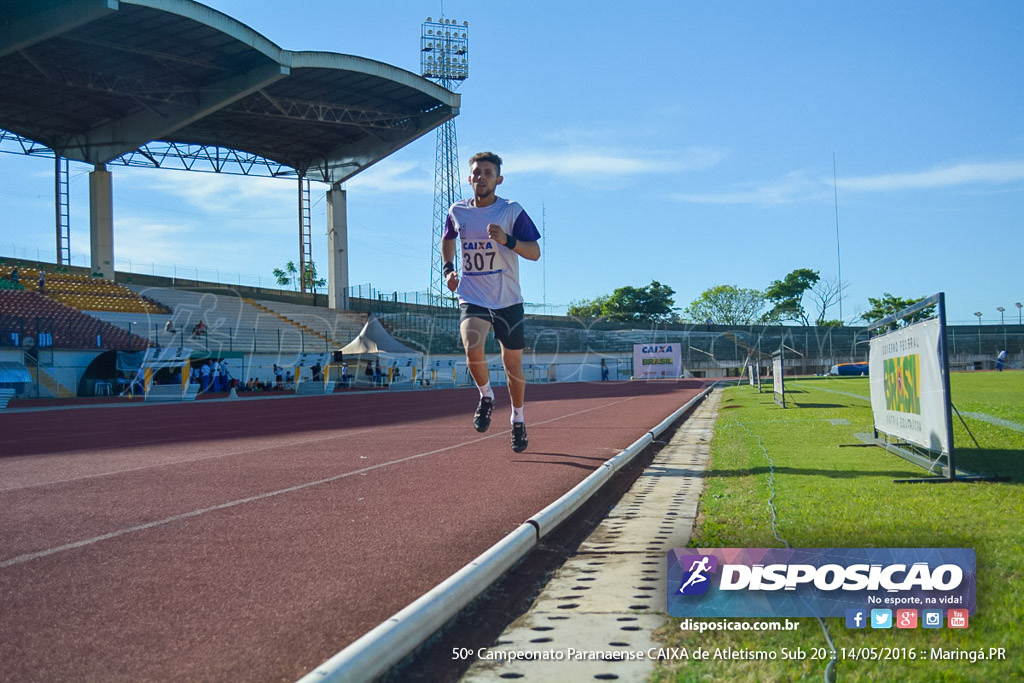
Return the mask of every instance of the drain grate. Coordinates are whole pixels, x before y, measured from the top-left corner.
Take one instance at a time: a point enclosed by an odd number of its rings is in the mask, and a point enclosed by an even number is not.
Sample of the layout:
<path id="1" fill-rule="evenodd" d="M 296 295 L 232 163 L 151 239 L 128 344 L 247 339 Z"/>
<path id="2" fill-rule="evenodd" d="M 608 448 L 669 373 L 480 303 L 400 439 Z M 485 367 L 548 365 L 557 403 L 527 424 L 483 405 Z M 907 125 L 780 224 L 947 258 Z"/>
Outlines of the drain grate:
<path id="1" fill-rule="evenodd" d="M 666 553 L 670 549 L 688 544 L 703 486 L 701 474 L 709 459 L 709 444 L 722 395 L 715 390 L 694 412 L 625 495 L 579 549 L 554 575 L 528 612 L 511 624 L 492 646 L 480 652 L 480 657 L 461 679 L 466 683 L 492 683 L 514 679 L 526 682 L 603 680 L 645 681 L 653 669 L 653 662 L 635 655 L 660 646 L 651 634 L 666 622 Z"/>

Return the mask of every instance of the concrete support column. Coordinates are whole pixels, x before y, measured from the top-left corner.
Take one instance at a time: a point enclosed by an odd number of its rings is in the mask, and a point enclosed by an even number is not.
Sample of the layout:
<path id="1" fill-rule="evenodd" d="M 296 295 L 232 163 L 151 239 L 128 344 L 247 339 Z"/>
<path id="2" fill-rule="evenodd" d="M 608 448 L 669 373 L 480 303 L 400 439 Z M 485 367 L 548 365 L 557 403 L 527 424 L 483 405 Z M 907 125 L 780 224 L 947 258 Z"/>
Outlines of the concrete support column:
<path id="1" fill-rule="evenodd" d="M 327 193 L 328 277 L 328 307 L 347 310 L 349 304 L 348 299 L 349 278 L 347 232 L 347 198 L 346 191 L 333 186 Z"/>
<path id="2" fill-rule="evenodd" d="M 89 180 L 90 215 L 90 245 L 91 269 L 93 273 L 101 273 L 104 279 L 111 280 L 115 279 L 113 235 L 112 174 L 100 164 L 90 173 Z"/>

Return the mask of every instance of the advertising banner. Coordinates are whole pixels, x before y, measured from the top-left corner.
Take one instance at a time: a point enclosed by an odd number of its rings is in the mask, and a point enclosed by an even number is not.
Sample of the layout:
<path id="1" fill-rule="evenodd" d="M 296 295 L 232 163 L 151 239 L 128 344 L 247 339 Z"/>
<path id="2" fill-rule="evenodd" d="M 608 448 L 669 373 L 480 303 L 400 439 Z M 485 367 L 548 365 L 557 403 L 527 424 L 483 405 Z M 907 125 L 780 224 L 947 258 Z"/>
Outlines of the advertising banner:
<path id="1" fill-rule="evenodd" d="M 939 320 L 934 319 L 915 324 L 871 339 L 869 361 L 870 395 L 875 427 L 878 431 L 936 452 L 949 453 L 947 397 L 944 387 L 940 343 L 941 325 Z"/>
<path id="2" fill-rule="evenodd" d="M 773 388 L 773 395 L 774 401 L 785 408 L 785 392 L 784 387 L 783 364 L 782 356 L 775 356 L 772 362 Z"/>
<path id="3" fill-rule="evenodd" d="M 679 548 L 669 551 L 667 558 L 667 610 L 672 617 L 844 617 L 854 611 L 864 615 L 900 609 L 962 611 L 965 616 L 974 614 L 976 603 L 976 558 L 974 549 L 955 548 Z"/>
<path id="4" fill-rule="evenodd" d="M 665 344 L 634 344 L 634 350 L 633 375 L 634 379 L 677 378 L 682 375 L 681 348 L 678 343 L 667 343 Z"/>

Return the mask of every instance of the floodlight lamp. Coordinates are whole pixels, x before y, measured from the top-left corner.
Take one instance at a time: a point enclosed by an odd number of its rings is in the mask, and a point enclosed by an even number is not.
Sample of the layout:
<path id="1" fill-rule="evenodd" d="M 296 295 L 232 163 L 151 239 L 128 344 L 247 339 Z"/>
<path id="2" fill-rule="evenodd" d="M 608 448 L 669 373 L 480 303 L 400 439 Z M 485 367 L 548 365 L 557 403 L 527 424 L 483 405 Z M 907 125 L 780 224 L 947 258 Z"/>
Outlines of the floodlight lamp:
<path id="1" fill-rule="evenodd" d="M 995 309 L 1001 313 L 1005 312 L 1005 308 L 1001 306 L 1000 306 Z"/>
<path id="2" fill-rule="evenodd" d="M 980 312 L 976 312 L 973 314 L 979 318 L 979 319 L 982 317 L 982 313 Z"/>
<path id="3" fill-rule="evenodd" d="M 1022 308 L 1022 303 L 1020 302 L 1016 302 L 1015 305 L 1018 309 Z"/>

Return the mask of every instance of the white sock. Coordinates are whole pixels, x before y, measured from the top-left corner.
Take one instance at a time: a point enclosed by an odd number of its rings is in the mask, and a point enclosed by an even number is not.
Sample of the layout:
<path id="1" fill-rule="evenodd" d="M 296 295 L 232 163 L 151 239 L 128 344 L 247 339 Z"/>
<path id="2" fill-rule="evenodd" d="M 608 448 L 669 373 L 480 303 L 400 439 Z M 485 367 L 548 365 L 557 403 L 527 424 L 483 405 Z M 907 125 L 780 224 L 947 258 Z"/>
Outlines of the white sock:
<path id="1" fill-rule="evenodd" d="M 480 393 L 481 398 L 488 398 L 494 401 L 494 392 L 489 381 L 488 383 L 482 386 L 478 386 L 478 390 Z"/>
<path id="2" fill-rule="evenodd" d="M 513 406 L 512 413 L 511 422 L 514 423 L 518 422 L 525 423 L 524 412 L 524 405 L 517 408 Z"/>

